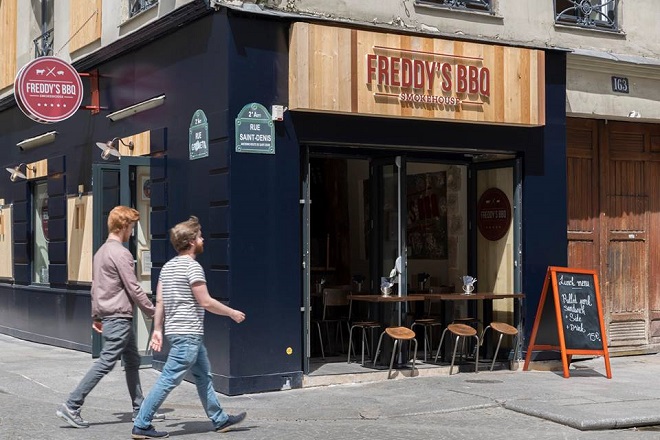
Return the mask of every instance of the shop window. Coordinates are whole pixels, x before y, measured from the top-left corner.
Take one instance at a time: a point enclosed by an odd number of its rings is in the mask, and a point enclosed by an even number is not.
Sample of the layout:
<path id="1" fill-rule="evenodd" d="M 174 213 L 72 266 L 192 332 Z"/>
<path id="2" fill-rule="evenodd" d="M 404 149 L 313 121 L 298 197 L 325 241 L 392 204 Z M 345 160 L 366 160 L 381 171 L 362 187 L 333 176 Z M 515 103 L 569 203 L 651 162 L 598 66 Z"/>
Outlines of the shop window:
<path id="1" fill-rule="evenodd" d="M 438 6 L 450 9 L 466 10 L 492 12 L 492 0 L 417 0 L 416 3 L 422 5 Z"/>
<path id="2" fill-rule="evenodd" d="M 612 30 L 618 31 L 617 12 L 618 0 L 555 0 L 555 22 L 558 24 L 571 25 L 586 28 Z"/>
<path id="3" fill-rule="evenodd" d="M 34 181 L 32 189 L 32 282 L 38 284 L 49 284 L 49 265 L 48 244 L 49 240 L 48 229 L 48 222 L 49 218 L 48 211 L 48 203 L 47 184 L 46 180 Z"/>

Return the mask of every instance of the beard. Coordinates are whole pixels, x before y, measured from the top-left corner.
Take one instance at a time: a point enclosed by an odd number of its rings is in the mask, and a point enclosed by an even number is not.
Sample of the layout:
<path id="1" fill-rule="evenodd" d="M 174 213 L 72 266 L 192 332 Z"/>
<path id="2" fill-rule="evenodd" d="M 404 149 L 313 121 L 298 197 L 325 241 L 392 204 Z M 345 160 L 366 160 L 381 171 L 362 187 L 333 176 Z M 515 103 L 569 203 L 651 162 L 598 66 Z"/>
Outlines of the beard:
<path id="1" fill-rule="evenodd" d="M 204 247 L 203 243 L 199 243 L 201 244 L 195 244 L 194 247 L 194 251 L 195 255 L 198 255 L 204 252 Z"/>

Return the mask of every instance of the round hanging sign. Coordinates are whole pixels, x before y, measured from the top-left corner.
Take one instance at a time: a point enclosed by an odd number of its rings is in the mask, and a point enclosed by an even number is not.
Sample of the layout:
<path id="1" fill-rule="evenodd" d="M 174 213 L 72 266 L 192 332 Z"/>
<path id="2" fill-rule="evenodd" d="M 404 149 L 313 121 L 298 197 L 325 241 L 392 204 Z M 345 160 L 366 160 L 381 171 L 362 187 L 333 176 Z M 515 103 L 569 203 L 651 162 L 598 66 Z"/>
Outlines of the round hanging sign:
<path id="1" fill-rule="evenodd" d="M 62 121 L 73 115 L 80 107 L 83 96 L 83 86 L 78 72 L 68 63 L 56 57 L 47 56 L 38 58 L 25 65 L 19 72 L 14 83 L 14 93 L 19 108 L 29 117 L 39 123 L 52 123 Z"/>
<path id="2" fill-rule="evenodd" d="M 511 222 L 511 205 L 505 193 L 497 188 L 489 188 L 481 196 L 478 202 L 477 209 L 477 223 L 479 231 L 487 240 L 496 241 L 504 237 L 508 232 Z"/>

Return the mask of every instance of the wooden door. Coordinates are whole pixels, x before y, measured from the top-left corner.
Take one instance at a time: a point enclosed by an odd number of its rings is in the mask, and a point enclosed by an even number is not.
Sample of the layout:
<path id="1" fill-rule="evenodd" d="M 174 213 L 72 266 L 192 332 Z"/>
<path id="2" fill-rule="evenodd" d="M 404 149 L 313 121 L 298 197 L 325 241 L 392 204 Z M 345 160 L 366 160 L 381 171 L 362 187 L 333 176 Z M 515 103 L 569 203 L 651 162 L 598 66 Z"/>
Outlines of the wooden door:
<path id="1" fill-rule="evenodd" d="M 655 125 L 612 121 L 602 121 L 568 118 L 567 123 L 567 148 L 568 262 L 571 267 L 599 270 L 608 341 L 612 353 L 630 353 L 657 352 L 660 348 L 660 192 L 660 128 Z"/>
<path id="2" fill-rule="evenodd" d="M 601 254 L 603 258 L 601 272 L 605 274 L 605 307 L 609 324 L 609 343 L 614 352 L 619 348 L 627 351 L 634 350 L 645 351 L 649 341 L 649 301 L 648 294 L 649 234 L 648 215 L 649 201 L 647 191 L 648 184 L 644 150 L 644 135 L 636 124 L 610 122 L 605 127 L 605 136 L 600 187 L 602 191 L 601 200 L 605 221 L 601 234 L 604 244 Z"/>

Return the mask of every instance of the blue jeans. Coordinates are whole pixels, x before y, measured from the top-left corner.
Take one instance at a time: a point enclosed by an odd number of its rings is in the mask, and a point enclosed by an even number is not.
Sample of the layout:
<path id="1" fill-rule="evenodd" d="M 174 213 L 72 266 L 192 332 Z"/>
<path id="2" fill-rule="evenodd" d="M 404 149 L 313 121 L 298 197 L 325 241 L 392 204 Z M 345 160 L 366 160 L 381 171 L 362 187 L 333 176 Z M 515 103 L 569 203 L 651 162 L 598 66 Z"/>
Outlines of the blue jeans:
<path id="1" fill-rule="evenodd" d="M 210 364 L 202 335 L 177 335 L 166 336 L 171 347 L 165 364 L 159 378 L 145 399 L 133 425 L 144 430 L 150 426 L 154 415 L 172 390 L 178 386 L 189 371 L 193 375 L 199 397 L 208 417 L 212 421 L 215 429 L 226 422 L 228 415 L 223 411 L 213 387 Z"/>
<path id="2" fill-rule="evenodd" d="M 103 347 L 99 358 L 93 365 L 69 397 L 65 404 L 72 410 L 78 410 L 83 404 L 86 397 L 104 376 L 112 370 L 119 359 L 123 359 L 125 367 L 125 375 L 134 413 L 139 409 L 143 400 L 143 395 L 139 375 L 140 357 L 136 344 L 132 318 L 104 318 L 103 323 Z"/>

